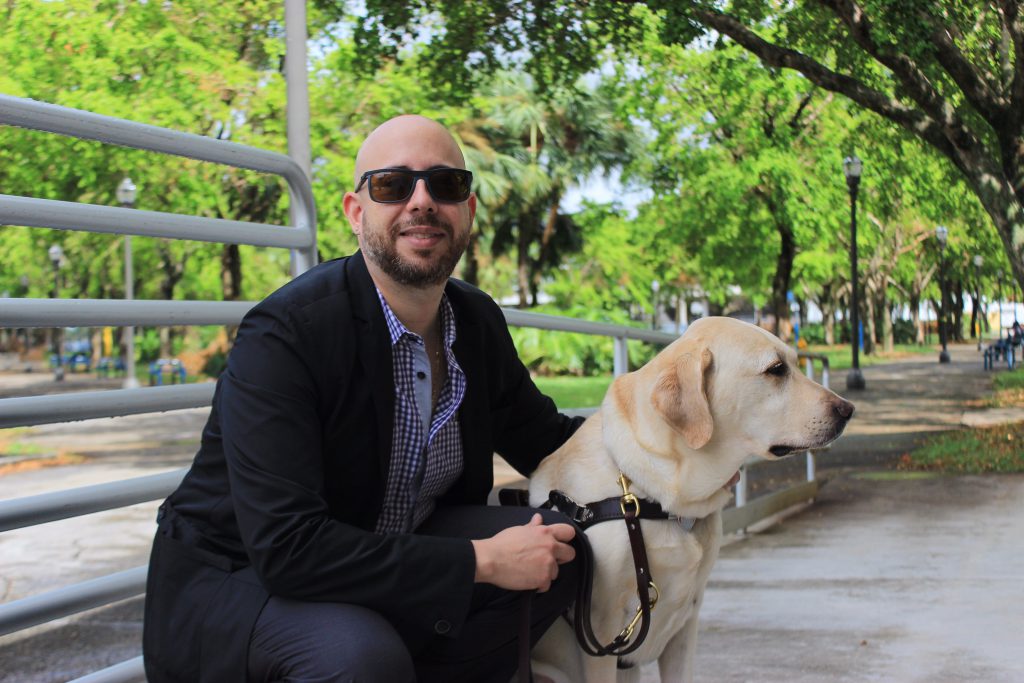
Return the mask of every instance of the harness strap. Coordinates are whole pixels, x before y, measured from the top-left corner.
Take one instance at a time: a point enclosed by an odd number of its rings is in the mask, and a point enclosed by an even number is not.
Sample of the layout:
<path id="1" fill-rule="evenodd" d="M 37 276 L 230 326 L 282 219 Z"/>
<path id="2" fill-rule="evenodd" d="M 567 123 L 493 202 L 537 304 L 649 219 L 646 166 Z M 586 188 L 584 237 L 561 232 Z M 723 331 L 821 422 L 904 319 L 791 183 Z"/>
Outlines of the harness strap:
<path id="1" fill-rule="evenodd" d="M 573 625 L 579 645 L 590 656 L 622 656 L 633 652 L 638 649 L 645 639 L 650 627 L 650 612 L 656 599 L 657 589 L 651 578 L 641 527 L 635 509 L 627 508 L 624 516 L 620 511 L 619 518 L 625 520 L 631 547 L 637 584 L 637 593 L 640 603 L 638 613 L 631 623 L 608 644 L 602 644 L 593 631 L 591 612 L 594 561 L 590 544 L 583 539 L 581 544 L 585 549 L 586 558 L 578 588 L 573 617 Z M 640 628 L 634 639 L 633 637 L 638 618 Z M 651 599 L 651 588 L 655 590 L 655 600 Z"/>
<path id="2" fill-rule="evenodd" d="M 554 508 L 567 516 L 584 529 L 604 521 L 620 520 L 624 518 L 622 497 L 618 496 L 606 498 L 600 501 L 580 505 L 561 490 L 554 490 L 549 493 L 549 498 L 541 507 Z M 663 510 L 659 503 L 646 499 L 638 500 L 639 509 L 636 515 L 637 519 L 656 519 L 663 520 L 673 518 L 670 514 Z"/>
<path id="3" fill-rule="evenodd" d="M 556 509 L 571 519 L 581 532 L 595 524 L 617 520 L 625 521 L 633 559 L 639 605 L 634 619 L 609 643 L 603 646 L 593 631 L 591 609 L 594 569 L 593 551 L 584 533 L 577 533 L 573 540 L 577 553 L 583 555 L 580 565 L 580 576 L 572 622 L 579 646 L 590 656 L 621 656 L 634 652 L 643 644 L 650 627 L 650 614 L 658 599 L 658 589 L 652 579 L 640 519 L 677 520 L 685 530 L 690 531 L 697 520 L 692 518 L 680 518 L 668 513 L 655 501 L 639 499 L 629 491 L 629 479 L 620 473 L 623 495 L 581 505 L 562 491 L 552 490 L 541 508 Z M 515 489 L 500 489 L 499 500 L 502 505 L 529 506 L 528 491 Z M 520 661 L 527 657 L 525 665 L 520 665 L 520 676 L 528 675 L 528 626 L 526 632 L 520 631 Z M 624 668 L 630 665 L 620 658 L 617 666 Z"/>

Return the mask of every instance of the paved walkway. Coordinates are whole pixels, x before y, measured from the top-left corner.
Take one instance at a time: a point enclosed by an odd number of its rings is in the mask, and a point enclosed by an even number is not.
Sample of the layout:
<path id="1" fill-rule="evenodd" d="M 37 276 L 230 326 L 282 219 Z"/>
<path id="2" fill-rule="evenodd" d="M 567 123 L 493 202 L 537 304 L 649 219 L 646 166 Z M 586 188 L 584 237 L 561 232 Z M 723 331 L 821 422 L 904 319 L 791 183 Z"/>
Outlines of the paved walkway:
<path id="1" fill-rule="evenodd" d="M 970 404 L 989 392 L 991 381 L 974 346 L 952 347 L 953 363 L 941 367 L 932 356 L 864 369 L 868 389 L 850 396 L 858 410 L 843 438 L 819 460 L 819 475 L 827 481 L 816 504 L 773 525 L 728 543 L 713 573 L 703 611 L 697 680 L 705 683 L 869 681 L 919 682 L 1024 681 L 1024 619 L 1019 610 L 1024 601 L 1024 514 L 1024 476 L 872 479 L 928 433 L 969 423 L 1024 418 L 1024 410 L 1001 415 Z M 0 499 L 158 472 L 186 465 L 194 452 L 205 409 L 150 416 L 137 416 L 34 428 L 16 438 L 43 453 L 60 454 L 68 465 L 40 468 L 37 463 L 0 469 Z M 146 562 L 156 502 L 0 534 L 0 597 L 4 602 Z M 142 601 L 130 600 L 111 607 L 0 639 L 0 682 L 59 682 L 137 655 Z M 759 486 L 767 489 L 802 472 L 802 461 L 792 460 L 760 467 Z M 9 393 L 45 392 L 39 382 L 22 379 L 24 385 Z M 656 672 L 643 671 L 642 683 L 657 682 Z M 845 372 L 830 381 L 843 392 Z M 12 376 L 0 375 L 0 396 Z M 505 469 L 498 476 L 506 481 L 516 476 Z"/>

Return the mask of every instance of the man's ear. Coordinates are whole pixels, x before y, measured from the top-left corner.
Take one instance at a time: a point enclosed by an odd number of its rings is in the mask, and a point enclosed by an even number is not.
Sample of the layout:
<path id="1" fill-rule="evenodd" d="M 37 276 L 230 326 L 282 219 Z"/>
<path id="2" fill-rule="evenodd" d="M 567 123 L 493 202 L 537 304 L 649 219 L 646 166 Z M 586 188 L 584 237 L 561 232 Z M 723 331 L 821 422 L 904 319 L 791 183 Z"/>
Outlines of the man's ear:
<path id="1" fill-rule="evenodd" d="M 653 408 L 666 420 L 672 428 L 681 433 L 690 447 L 696 449 L 703 447 L 712 438 L 713 422 L 708 397 L 708 372 L 713 362 L 713 356 L 707 347 L 681 354 L 677 363 L 661 372 L 656 381 L 652 397 Z"/>
<path id="2" fill-rule="evenodd" d="M 352 192 L 346 192 L 343 198 L 343 209 L 352 231 L 357 237 L 361 236 L 362 226 L 362 218 L 363 210 L 358 196 Z"/>

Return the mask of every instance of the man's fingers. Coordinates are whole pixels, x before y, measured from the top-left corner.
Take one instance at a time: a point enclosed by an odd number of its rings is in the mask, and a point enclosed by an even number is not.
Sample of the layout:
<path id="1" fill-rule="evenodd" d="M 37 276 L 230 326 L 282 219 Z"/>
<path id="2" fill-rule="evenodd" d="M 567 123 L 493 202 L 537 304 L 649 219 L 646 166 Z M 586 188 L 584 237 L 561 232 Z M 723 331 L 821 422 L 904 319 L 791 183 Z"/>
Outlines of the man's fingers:
<path id="1" fill-rule="evenodd" d="M 556 546 L 554 555 L 557 564 L 564 564 L 574 559 L 576 553 L 574 548 L 571 545 L 560 543 Z"/>
<path id="2" fill-rule="evenodd" d="M 572 525 L 564 523 L 556 523 L 548 526 L 556 540 L 564 542 L 570 541 L 575 535 L 575 530 Z"/>
<path id="3" fill-rule="evenodd" d="M 538 526 L 543 525 L 543 519 L 540 513 L 535 513 L 527 524 L 526 526 Z"/>

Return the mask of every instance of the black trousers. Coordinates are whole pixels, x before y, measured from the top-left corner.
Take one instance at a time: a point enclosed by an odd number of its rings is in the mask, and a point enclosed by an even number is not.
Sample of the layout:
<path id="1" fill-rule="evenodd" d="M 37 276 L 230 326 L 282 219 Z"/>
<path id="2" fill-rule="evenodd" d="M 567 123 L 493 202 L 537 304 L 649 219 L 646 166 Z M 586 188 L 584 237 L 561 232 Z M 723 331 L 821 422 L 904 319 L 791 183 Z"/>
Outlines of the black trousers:
<path id="1" fill-rule="evenodd" d="M 355 605 L 301 602 L 271 597 L 258 618 L 250 640 L 247 678 L 253 682 L 281 681 L 311 683 L 351 681 L 370 683 L 442 682 L 447 683 L 509 683 L 517 668 L 518 627 L 523 600 L 530 600 L 531 647 L 574 599 L 578 575 L 578 559 L 560 566 L 559 575 L 547 593 L 535 594 L 508 591 L 489 584 L 475 584 L 470 613 L 458 639 L 402 633 L 378 613 Z M 474 539 L 487 538 L 506 528 L 527 523 L 536 510 L 530 508 L 477 506 L 440 509 L 416 531 L 423 534 Z M 546 524 L 568 522 L 567 518 L 554 511 L 541 511 Z"/>

